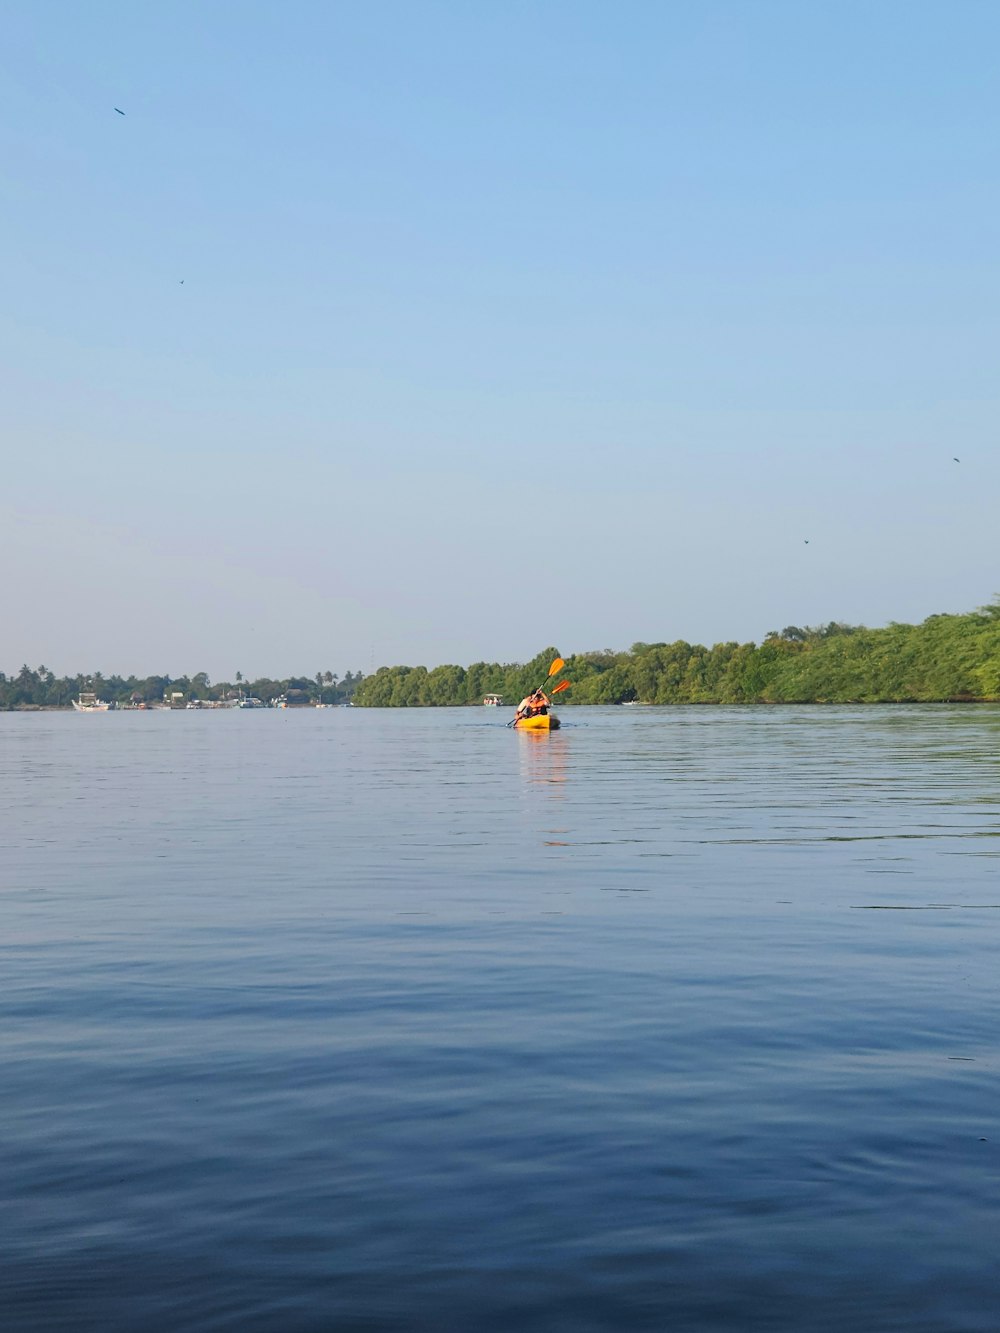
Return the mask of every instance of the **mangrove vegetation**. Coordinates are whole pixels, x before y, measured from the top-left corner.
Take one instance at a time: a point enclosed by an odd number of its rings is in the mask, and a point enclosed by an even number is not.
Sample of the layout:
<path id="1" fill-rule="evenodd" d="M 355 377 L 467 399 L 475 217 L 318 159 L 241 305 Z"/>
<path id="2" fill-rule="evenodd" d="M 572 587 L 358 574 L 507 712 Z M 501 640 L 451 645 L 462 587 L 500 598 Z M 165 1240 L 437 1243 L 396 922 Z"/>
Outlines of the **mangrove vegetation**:
<path id="1" fill-rule="evenodd" d="M 853 703 L 1000 700 L 1000 604 L 998 600 L 974 613 L 933 615 L 918 625 L 895 623 L 876 629 L 833 622 L 821 627 L 790 626 L 768 633 L 761 644 L 726 642 L 707 647 L 682 641 L 632 644 L 631 650 L 586 652 L 567 657 L 565 674 L 574 685 L 560 697 L 560 705 L 641 703 L 660 704 Z M 498 693 L 511 705 L 542 681 L 557 650 L 550 645 L 527 664 L 476 663 L 464 668 L 456 665 L 383 667 L 363 680 L 355 695 L 355 704 L 377 707 L 442 706 L 480 703 L 487 693 Z"/>

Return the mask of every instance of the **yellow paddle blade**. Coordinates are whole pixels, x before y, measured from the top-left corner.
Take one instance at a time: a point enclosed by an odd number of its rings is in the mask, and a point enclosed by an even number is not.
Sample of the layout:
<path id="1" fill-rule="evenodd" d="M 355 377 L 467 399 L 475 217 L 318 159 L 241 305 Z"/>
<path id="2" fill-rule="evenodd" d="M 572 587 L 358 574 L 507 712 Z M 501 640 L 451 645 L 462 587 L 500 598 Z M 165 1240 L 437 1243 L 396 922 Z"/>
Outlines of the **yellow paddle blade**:
<path id="1" fill-rule="evenodd" d="M 548 677 L 551 677 L 556 674 L 565 666 L 565 661 L 558 656 L 552 663 L 548 672 Z"/>

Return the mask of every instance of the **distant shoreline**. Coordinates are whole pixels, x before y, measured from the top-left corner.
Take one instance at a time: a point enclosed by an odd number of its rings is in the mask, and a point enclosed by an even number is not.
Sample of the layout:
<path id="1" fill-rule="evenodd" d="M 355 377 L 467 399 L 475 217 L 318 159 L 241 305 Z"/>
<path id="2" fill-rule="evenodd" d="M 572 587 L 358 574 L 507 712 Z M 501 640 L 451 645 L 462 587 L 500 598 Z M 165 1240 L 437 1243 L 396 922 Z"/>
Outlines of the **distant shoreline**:
<path id="1" fill-rule="evenodd" d="M 824 708 L 847 707 L 936 707 L 960 705 L 985 706 L 1000 704 L 1000 697 L 953 697 L 936 699 L 893 698 L 887 699 L 702 701 L 681 701 L 666 703 L 649 703 L 642 701 L 628 701 L 617 705 L 591 702 L 565 704 L 571 708 L 611 707 L 615 708 L 632 706 L 646 708 L 698 709 L 706 708 L 777 709 L 797 707 Z M 0 707 L 0 713 L 19 714 L 56 713 L 74 715 L 78 712 L 70 705 L 28 705 Z M 237 709 L 201 708 L 157 708 L 113 707 L 103 711 L 110 713 L 171 713 L 244 711 Z M 408 711 L 423 711 L 465 709 L 482 710 L 484 705 L 464 702 L 451 704 L 429 704 L 408 706 Z M 407 707 L 371 704 L 357 707 L 356 711 L 407 711 Z M 323 711 L 336 706 L 330 705 L 317 709 L 316 705 L 305 705 L 287 709 L 293 712 Z M 491 709 L 501 715 L 514 710 L 512 706 Z M 262 711 L 280 711 L 268 705 Z"/>
<path id="2" fill-rule="evenodd" d="M 562 656 L 550 645 L 526 663 L 379 667 L 373 674 L 317 672 L 312 676 L 248 680 L 238 671 L 234 682 L 211 682 L 205 672 L 177 678 L 93 674 L 58 678 L 46 668 L 23 667 L 15 677 L 0 673 L 0 711 L 66 711 L 76 699 L 96 710 L 102 702 L 123 709 L 338 706 L 406 708 L 479 705 L 500 697 L 509 708 L 546 681 L 555 658 L 560 662 L 560 705 L 816 705 L 997 703 L 1000 699 L 1000 599 L 972 613 L 932 615 L 918 625 L 893 622 L 879 629 L 833 621 L 817 627 L 789 625 L 768 633 L 761 643 L 718 642 L 710 647 L 685 641 L 634 643 L 628 651 L 603 650 Z"/>

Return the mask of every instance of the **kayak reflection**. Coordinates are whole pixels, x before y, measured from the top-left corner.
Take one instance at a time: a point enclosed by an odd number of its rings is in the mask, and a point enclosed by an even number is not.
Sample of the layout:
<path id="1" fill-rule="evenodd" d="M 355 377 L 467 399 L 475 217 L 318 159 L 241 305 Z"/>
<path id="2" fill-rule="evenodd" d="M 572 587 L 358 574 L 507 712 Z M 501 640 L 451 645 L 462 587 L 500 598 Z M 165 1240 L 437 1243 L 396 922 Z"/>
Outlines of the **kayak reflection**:
<path id="1" fill-rule="evenodd" d="M 564 794 L 563 787 L 568 777 L 569 738 L 563 733 L 539 730 L 528 730 L 523 732 L 523 739 L 519 747 L 519 760 L 522 780 L 528 785 L 546 787 L 550 796 L 561 798 Z"/>

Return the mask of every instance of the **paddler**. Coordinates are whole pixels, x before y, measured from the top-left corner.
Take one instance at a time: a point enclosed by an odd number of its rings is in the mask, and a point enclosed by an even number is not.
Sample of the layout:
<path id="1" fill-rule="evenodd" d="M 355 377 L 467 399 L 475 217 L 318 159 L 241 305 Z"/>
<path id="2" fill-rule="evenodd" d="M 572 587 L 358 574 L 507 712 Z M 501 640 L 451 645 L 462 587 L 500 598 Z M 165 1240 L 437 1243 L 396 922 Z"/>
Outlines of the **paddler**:
<path id="1" fill-rule="evenodd" d="M 550 701 L 543 690 L 540 688 L 524 698 L 518 706 L 515 716 L 515 721 L 525 718 L 547 714 Z"/>

